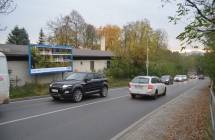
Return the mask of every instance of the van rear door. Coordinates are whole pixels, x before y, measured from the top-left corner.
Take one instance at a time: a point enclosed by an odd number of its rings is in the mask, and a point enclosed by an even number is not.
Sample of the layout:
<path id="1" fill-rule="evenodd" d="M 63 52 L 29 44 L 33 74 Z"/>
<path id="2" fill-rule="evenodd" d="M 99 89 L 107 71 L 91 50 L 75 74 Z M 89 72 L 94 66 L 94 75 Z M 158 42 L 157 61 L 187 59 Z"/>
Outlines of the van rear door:
<path id="1" fill-rule="evenodd" d="M 7 61 L 5 55 L 4 56 L 1 52 L 0 54 L 0 104 L 7 103 L 9 102 L 9 85 L 10 87 L 9 78 L 8 70 Z"/>

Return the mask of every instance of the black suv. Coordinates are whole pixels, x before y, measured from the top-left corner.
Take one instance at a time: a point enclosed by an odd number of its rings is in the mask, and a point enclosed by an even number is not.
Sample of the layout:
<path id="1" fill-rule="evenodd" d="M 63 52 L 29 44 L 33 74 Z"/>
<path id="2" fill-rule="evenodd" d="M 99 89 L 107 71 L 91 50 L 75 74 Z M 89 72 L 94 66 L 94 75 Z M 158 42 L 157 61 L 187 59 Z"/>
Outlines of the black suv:
<path id="1" fill-rule="evenodd" d="M 166 84 L 167 85 L 173 84 L 173 80 L 172 76 L 168 75 L 162 75 L 164 76 L 160 76 L 162 77 L 160 78 L 162 83 Z"/>
<path id="2" fill-rule="evenodd" d="M 93 73 L 79 72 L 81 73 L 73 73 L 66 78 L 65 80 L 59 81 L 54 82 L 50 84 L 49 89 L 50 94 L 53 98 L 55 100 L 64 99 L 69 98 L 67 99 L 71 99 L 75 102 L 80 102 L 86 94 L 87 95 L 93 94 L 97 94 L 99 93 L 101 97 L 106 97 L 108 93 L 108 82 L 106 78 L 102 75 L 101 74 Z"/>

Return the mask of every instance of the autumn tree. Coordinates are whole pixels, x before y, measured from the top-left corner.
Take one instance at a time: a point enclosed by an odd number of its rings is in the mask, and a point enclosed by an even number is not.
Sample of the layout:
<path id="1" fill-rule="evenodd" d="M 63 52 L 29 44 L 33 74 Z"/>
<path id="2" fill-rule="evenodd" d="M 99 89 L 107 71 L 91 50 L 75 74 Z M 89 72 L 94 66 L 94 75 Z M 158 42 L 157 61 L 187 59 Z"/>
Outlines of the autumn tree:
<path id="1" fill-rule="evenodd" d="M 52 44 L 61 45 L 70 45 L 74 46 L 75 44 L 75 38 L 74 40 L 75 33 L 73 29 L 71 28 L 70 17 L 68 16 L 61 16 L 56 19 L 57 20 L 49 21 L 47 24 L 48 28 L 50 32 L 48 38 L 48 42 Z"/>
<path id="2" fill-rule="evenodd" d="M 119 47 L 120 47 L 120 41 L 121 31 L 120 27 L 119 27 L 115 25 L 107 25 L 103 27 L 100 27 L 97 31 L 100 37 L 104 36 L 105 37 L 106 45 L 106 50 L 110 50 L 113 51 Z"/>
<path id="3" fill-rule="evenodd" d="M 93 25 L 89 24 L 87 24 L 86 27 L 86 29 L 83 35 L 84 45 L 85 48 L 96 49 L 98 49 L 98 45 L 97 41 L 98 43 L 98 38 L 95 27 Z"/>
<path id="4" fill-rule="evenodd" d="M 121 32 L 120 37 L 120 45 L 119 45 L 116 53 L 117 57 L 113 60 L 111 64 L 111 68 L 106 73 L 117 78 L 131 78 L 139 74 L 146 74 L 146 63 L 147 45 L 149 49 L 149 75 L 157 75 L 159 76 L 163 74 L 167 74 L 174 75 L 178 73 L 182 73 L 186 74 L 190 66 L 186 60 L 188 59 L 178 53 L 173 53 L 167 49 L 167 35 L 165 31 L 161 30 L 154 30 L 151 26 L 148 20 L 144 20 L 142 21 L 138 21 L 129 23 L 124 26 Z"/>
<path id="5" fill-rule="evenodd" d="M 69 16 L 70 18 L 71 27 L 73 30 L 75 34 L 75 46 L 76 48 L 83 43 L 83 35 L 85 31 L 86 27 L 86 24 L 84 19 L 83 18 L 77 11 L 73 10 L 70 14 Z"/>
<path id="6" fill-rule="evenodd" d="M 83 44 L 83 39 L 84 33 L 86 26 L 86 24 L 84 20 L 80 14 L 77 11 L 73 10 L 69 15 L 63 16 L 58 17 L 56 20 L 50 21 L 47 23 L 48 29 L 49 27 L 50 33 L 48 39 L 50 43 L 54 44 L 65 45 L 69 45 L 73 46 L 77 48 Z"/>
<path id="7" fill-rule="evenodd" d="M 163 48 L 167 48 L 168 45 L 167 44 L 168 40 L 167 37 L 168 39 L 166 31 L 159 29 L 155 31 L 155 34 L 157 42 L 157 47 Z"/>

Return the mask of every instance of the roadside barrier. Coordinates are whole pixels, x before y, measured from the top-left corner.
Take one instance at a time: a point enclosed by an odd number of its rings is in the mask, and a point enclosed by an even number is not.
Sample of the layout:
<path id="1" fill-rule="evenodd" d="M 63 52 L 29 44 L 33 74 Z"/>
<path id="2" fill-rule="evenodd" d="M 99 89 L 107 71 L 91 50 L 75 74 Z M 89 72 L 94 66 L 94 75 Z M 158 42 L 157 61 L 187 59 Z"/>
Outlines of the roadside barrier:
<path id="1" fill-rule="evenodd" d="M 213 82 L 211 82 L 210 91 L 210 97 L 209 95 L 210 101 L 210 108 L 211 116 L 212 126 L 212 130 L 213 140 L 215 140 L 215 95 L 213 91 Z"/>

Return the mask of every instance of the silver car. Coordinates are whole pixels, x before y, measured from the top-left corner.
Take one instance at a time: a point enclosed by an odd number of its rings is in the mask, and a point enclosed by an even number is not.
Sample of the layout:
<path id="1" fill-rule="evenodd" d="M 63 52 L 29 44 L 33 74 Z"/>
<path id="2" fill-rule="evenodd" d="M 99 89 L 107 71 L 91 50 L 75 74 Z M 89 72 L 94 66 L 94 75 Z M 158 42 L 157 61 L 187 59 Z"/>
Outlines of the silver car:
<path id="1" fill-rule="evenodd" d="M 187 75 L 177 75 L 174 77 L 174 81 L 178 82 L 182 82 L 188 80 Z"/>

